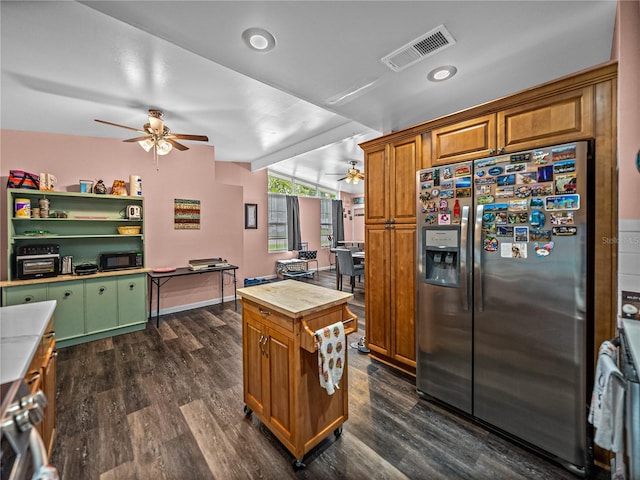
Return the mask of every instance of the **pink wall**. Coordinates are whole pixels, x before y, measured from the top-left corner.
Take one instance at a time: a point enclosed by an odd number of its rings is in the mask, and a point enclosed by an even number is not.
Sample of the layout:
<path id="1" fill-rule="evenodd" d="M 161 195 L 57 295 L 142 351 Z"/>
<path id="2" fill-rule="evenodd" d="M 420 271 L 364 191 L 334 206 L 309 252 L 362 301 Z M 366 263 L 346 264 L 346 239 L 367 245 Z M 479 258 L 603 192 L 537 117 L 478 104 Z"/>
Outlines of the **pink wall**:
<path id="1" fill-rule="evenodd" d="M 114 139 L 1 130 L 0 158 L 1 208 L 0 232 L 2 244 L 0 279 L 7 280 L 6 181 L 10 169 L 23 169 L 34 173 L 47 172 L 57 176 L 56 191 L 79 191 L 79 179 L 102 180 L 110 187 L 114 179 L 129 180 L 130 175 L 141 175 L 144 202 L 146 267 L 184 266 L 191 259 L 219 256 L 238 266 L 237 276 L 239 288 L 243 285 L 244 278 L 274 275 L 276 259 L 296 257 L 296 252 L 267 254 L 267 171 L 251 172 L 249 163 L 215 162 L 214 147 L 194 144 L 185 152 L 173 152 L 159 159 L 159 172 L 153 164 L 153 156 L 137 146 Z M 163 288 L 161 309 L 195 304 L 219 297 L 219 281 L 217 273 L 171 279 Z M 309 243 L 309 250 L 318 250 L 319 267 L 329 266 L 328 249 L 320 249 L 320 208 L 318 199 L 300 198 L 300 206 L 303 240 Z M 173 203 L 176 198 L 201 200 L 201 228 L 197 230 L 174 230 L 173 225 Z M 258 229 L 244 229 L 244 203 L 258 204 Z M 225 297 L 232 292 L 231 285 L 225 280 Z"/>
<path id="2" fill-rule="evenodd" d="M 619 190 L 619 219 L 640 219 L 640 172 L 635 168 L 636 156 L 640 150 L 640 0 L 619 1 L 616 19 L 616 31 L 614 41 L 614 57 L 618 59 L 618 146 Z"/>

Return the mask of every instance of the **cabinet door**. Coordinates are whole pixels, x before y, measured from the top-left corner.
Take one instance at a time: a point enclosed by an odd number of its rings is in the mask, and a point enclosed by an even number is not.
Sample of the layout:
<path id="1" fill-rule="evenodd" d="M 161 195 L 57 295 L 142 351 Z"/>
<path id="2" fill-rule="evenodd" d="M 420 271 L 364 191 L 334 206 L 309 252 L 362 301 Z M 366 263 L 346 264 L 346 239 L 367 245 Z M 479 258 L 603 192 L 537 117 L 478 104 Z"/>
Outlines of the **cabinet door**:
<path id="1" fill-rule="evenodd" d="M 12 287 L 7 287 L 3 288 L 3 305 L 6 306 L 39 302 L 47 300 L 47 285 L 40 284 L 42 285 L 27 285 Z"/>
<path id="2" fill-rule="evenodd" d="M 384 145 L 369 151 L 365 151 L 365 171 L 366 175 L 365 188 L 365 223 L 385 223 L 389 217 L 388 206 L 389 176 L 386 146 Z"/>
<path id="3" fill-rule="evenodd" d="M 54 326 L 57 338 L 62 340 L 79 336 L 84 335 L 85 331 L 84 300 L 84 282 L 81 280 L 75 281 L 53 283 L 49 284 L 48 293 L 48 299 L 57 301 L 54 320 Z"/>
<path id="4" fill-rule="evenodd" d="M 292 430 L 293 420 L 292 416 L 293 396 L 295 389 L 294 383 L 301 380 L 295 378 L 292 369 L 295 361 L 293 357 L 294 351 L 293 342 L 291 338 L 272 329 L 268 329 L 268 339 L 264 346 L 267 365 L 265 386 L 269 389 L 265 394 L 265 398 L 269 398 L 267 415 L 270 421 L 271 428 L 280 432 L 285 438 L 292 440 Z"/>
<path id="5" fill-rule="evenodd" d="M 110 329 L 117 327 L 118 323 L 117 294 L 117 277 L 107 277 L 103 278 L 89 279 L 85 281 L 85 296 L 86 300 L 85 304 L 86 308 L 85 317 L 86 333 L 93 333 Z"/>
<path id="6" fill-rule="evenodd" d="M 263 394 L 263 350 L 262 342 L 265 337 L 264 327 L 262 323 L 253 318 L 250 313 L 243 309 L 243 363 L 244 385 L 244 399 L 245 403 L 248 407 L 259 415 L 263 415 L 265 410 L 264 406 L 265 398 Z"/>
<path id="7" fill-rule="evenodd" d="M 392 143 L 390 146 L 391 181 L 389 187 L 390 210 L 389 217 L 393 223 L 410 223 L 415 224 L 416 218 L 416 196 L 415 191 L 416 177 L 416 173 L 421 162 L 421 136 L 412 137 L 412 138 Z"/>
<path id="8" fill-rule="evenodd" d="M 48 454 L 50 454 L 53 446 L 53 438 L 55 429 L 56 401 L 56 386 L 57 378 L 56 374 L 57 360 L 57 353 L 54 347 L 56 342 L 52 341 L 51 346 L 48 352 L 48 361 L 43 367 L 42 372 L 43 378 L 42 385 L 43 391 L 47 399 L 47 405 L 44 410 L 44 418 L 42 424 L 42 438 Z"/>
<path id="9" fill-rule="evenodd" d="M 118 277 L 118 325 L 122 326 L 146 322 L 146 274 L 133 274 Z"/>
<path id="10" fill-rule="evenodd" d="M 581 89 L 561 94 L 502 111 L 498 113 L 498 146 L 503 147 L 505 152 L 510 152 L 568 142 L 594 137 L 594 116 L 593 112 L 594 98 L 594 86 L 588 86 Z"/>
<path id="11" fill-rule="evenodd" d="M 457 123 L 432 130 L 431 135 L 431 166 L 435 166 L 480 158 L 492 155 L 496 148 L 496 116 L 492 114 Z"/>
<path id="12" fill-rule="evenodd" d="M 390 329 L 390 306 L 389 275 L 391 263 L 390 254 L 390 231 L 388 225 L 367 225 L 365 232 L 365 261 L 366 293 L 365 297 L 366 305 L 366 339 L 371 350 L 386 356 L 390 356 L 390 345 L 389 341 Z"/>
<path id="13" fill-rule="evenodd" d="M 415 225 L 395 225 L 390 229 L 391 273 L 390 283 L 391 289 L 391 323 L 390 327 L 392 342 L 391 354 L 394 359 L 415 369 L 416 363 L 415 321 L 416 273 L 416 229 Z"/>

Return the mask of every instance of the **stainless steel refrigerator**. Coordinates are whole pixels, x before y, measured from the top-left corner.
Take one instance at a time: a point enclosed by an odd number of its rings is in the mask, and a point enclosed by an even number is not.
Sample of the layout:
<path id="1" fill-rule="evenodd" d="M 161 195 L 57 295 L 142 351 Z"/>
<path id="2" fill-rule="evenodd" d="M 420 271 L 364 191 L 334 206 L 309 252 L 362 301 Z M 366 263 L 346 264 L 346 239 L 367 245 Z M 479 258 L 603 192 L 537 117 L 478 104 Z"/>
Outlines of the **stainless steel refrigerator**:
<path id="1" fill-rule="evenodd" d="M 552 457 L 580 474 L 587 465 L 587 394 L 588 382 L 587 337 L 592 320 L 592 229 L 589 204 L 592 188 L 589 177 L 590 143 L 580 142 L 508 154 L 423 170 L 417 173 L 418 212 L 417 287 L 417 392 L 450 405 Z"/>

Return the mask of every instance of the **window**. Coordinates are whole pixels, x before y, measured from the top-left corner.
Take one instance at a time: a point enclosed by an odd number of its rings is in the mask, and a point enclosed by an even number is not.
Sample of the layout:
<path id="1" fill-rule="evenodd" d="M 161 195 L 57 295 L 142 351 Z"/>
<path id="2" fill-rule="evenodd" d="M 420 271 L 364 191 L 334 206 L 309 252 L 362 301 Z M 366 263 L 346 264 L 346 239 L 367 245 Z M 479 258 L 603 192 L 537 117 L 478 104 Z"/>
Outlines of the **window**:
<path id="1" fill-rule="evenodd" d="M 270 173 L 268 176 L 268 192 L 271 193 L 289 194 L 289 195 L 293 193 L 293 183 L 292 179 Z"/>
<path id="2" fill-rule="evenodd" d="M 332 235 L 332 211 L 331 204 L 332 200 L 329 198 L 320 198 L 320 243 L 321 247 L 330 247 L 331 243 L 329 240 L 329 235 Z"/>
<path id="3" fill-rule="evenodd" d="M 268 195 L 268 252 L 286 251 L 288 247 L 287 226 L 286 197 L 285 195 L 270 193 Z"/>
<path id="4" fill-rule="evenodd" d="M 327 236 L 332 235 L 332 215 L 331 200 L 336 199 L 338 195 L 335 191 L 321 188 L 317 185 L 299 180 L 269 170 L 268 182 L 268 253 L 287 251 L 288 247 L 287 217 L 286 210 L 286 195 L 291 195 L 320 198 L 320 243 L 321 247 L 330 247 L 330 242 Z"/>
<path id="5" fill-rule="evenodd" d="M 310 197 L 317 197 L 317 190 L 316 186 L 296 180 L 294 186 L 295 195 L 299 196 Z"/>

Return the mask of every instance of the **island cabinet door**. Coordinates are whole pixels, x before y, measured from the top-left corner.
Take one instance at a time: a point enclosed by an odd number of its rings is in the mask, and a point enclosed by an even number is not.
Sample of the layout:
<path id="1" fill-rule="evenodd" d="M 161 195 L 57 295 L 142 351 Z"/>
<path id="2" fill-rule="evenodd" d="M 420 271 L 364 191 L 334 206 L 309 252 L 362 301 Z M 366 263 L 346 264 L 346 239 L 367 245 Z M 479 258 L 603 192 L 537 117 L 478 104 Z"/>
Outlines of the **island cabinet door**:
<path id="1" fill-rule="evenodd" d="M 265 392 L 269 409 L 266 413 L 272 426 L 272 431 L 284 441 L 292 442 L 293 420 L 293 407 L 294 381 L 300 381 L 294 379 L 293 368 L 295 360 L 293 359 L 294 349 L 292 338 L 271 328 L 267 328 L 267 340 L 264 346 L 267 364 L 266 377 L 266 385 L 269 391 Z"/>
<path id="2" fill-rule="evenodd" d="M 54 322 L 54 327 L 56 334 L 58 341 L 80 336 L 85 334 L 84 303 L 84 280 L 54 283 L 49 284 L 48 295 L 48 300 L 57 300 Z"/>
<path id="3" fill-rule="evenodd" d="M 117 290 L 117 277 L 87 279 L 85 283 L 86 309 L 85 326 L 88 334 L 102 331 L 112 329 L 118 326 L 118 315 L 117 307 L 118 303 Z"/>
<path id="4" fill-rule="evenodd" d="M 265 337 L 265 326 L 245 312 L 243 322 L 243 365 L 244 387 L 244 398 L 246 406 L 260 416 L 264 416 L 265 408 L 264 403 L 265 399 L 264 395 L 263 360 L 264 356 L 262 343 Z"/>

